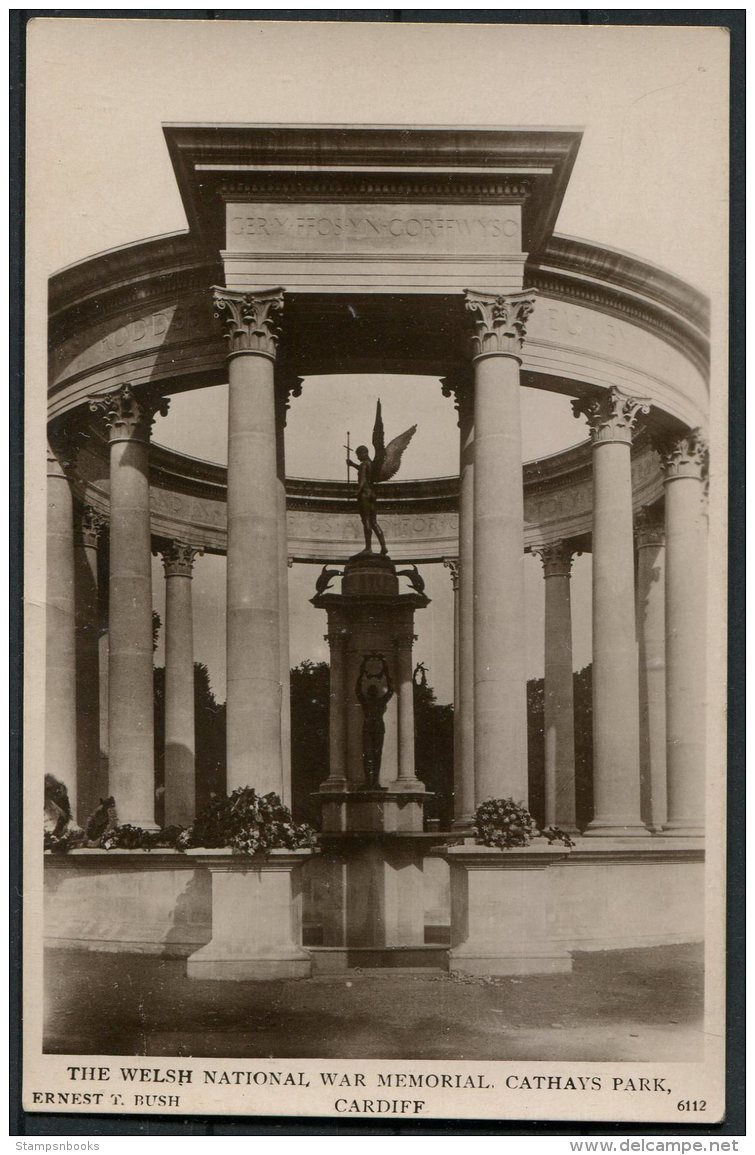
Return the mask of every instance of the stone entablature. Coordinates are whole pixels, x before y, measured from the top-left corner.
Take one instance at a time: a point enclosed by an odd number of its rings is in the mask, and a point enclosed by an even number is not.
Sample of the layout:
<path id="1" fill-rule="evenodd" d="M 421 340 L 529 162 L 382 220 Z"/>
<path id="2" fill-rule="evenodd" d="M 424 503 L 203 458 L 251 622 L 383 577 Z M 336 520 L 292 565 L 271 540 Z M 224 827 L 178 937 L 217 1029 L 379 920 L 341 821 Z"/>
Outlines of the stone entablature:
<path id="1" fill-rule="evenodd" d="M 225 553 L 226 543 L 225 467 L 198 461 L 154 445 L 157 469 L 149 490 L 153 538 L 191 540 L 208 552 Z M 588 549 L 592 509 L 592 485 L 589 442 L 524 466 L 525 541 L 528 549 L 563 538 L 580 538 Z M 439 561 L 458 552 L 458 478 L 385 483 L 385 512 L 380 514 L 396 560 Z M 289 553 L 298 561 L 342 560 L 350 556 L 361 539 L 360 521 L 343 482 L 288 479 L 287 486 Z M 78 454 L 76 489 L 81 500 L 107 517 L 108 495 L 106 457 L 91 445 Z M 662 492 L 663 478 L 659 457 L 646 438 L 640 435 L 632 463 L 633 502 L 636 510 L 658 500 Z"/>
<path id="2" fill-rule="evenodd" d="M 406 372 L 449 377 L 464 368 L 464 290 L 509 296 L 525 287 L 541 295 L 521 348 L 523 383 L 577 397 L 613 385 L 691 428 L 705 425 L 707 401 L 707 305 L 699 293 L 669 275 L 623 254 L 551 233 L 579 145 L 579 132 L 544 129 L 402 129 L 386 127 L 218 126 L 167 126 L 166 136 L 191 231 L 125 246 L 65 269 L 50 280 L 50 419 L 85 406 L 88 397 L 123 385 L 151 385 L 164 394 L 222 383 L 227 379 L 224 341 L 214 316 L 210 286 L 224 282 L 229 290 L 283 290 L 286 295 L 285 333 L 279 352 L 279 370 L 296 378 L 321 373 Z M 358 326 L 339 303 L 343 294 L 362 294 Z M 399 285 L 406 291 L 400 304 L 391 297 Z"/>

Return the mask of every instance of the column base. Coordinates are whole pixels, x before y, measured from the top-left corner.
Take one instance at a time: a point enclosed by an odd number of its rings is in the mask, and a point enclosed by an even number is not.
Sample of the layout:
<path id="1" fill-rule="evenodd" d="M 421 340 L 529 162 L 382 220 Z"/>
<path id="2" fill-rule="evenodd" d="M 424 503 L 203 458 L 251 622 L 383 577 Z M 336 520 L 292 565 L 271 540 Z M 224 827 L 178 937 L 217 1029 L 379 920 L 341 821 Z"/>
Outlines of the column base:
<path id="1" fill-rule="evenodd" d="M 593 820 L 585 829 L 583 833 L 583 837 L 601 837 L 624 838 L 651 837 L 652 833 L 646 826 L 634 818 L 622 820 L 621 818 L 608 818 L 602 819 L 598 818 Z"/>
<path id="2" fill-rule="evenodd" d="M 317 798 L 319 794 L 331 792 L 338 793 L 344 793 L 348 791 L 349 785 L 348 780 L 344 777 L 338 778 L 334 776 L 323 781 L 320 785 L 318 790 L 313 796 Z"/>
<path id="3" fill-rule="evenodd" d="M 452 831 L 467 832 L 471 833 L 475 825 L 474 815 L 469 815 L 456 818 L 452 821 L 451 827 Z"/>
<path id="4" fill-rule="evenodd" d="M 704 837 L 705 831 L 705 825 L 681 821 L 677 823 L 672 822 L 664 825 L 660 828 L 658 832 L 661 836 L 672 837 Z"/>
<path id="5" fill-rule="evenodd" d="M 390 782 L 388 789 L 392 792 L 399 793 L 413 793 L 411 794 L 425 793 L 425 787 L 423 782 L 414 776 L 410 778 L 399 778 Z"/>

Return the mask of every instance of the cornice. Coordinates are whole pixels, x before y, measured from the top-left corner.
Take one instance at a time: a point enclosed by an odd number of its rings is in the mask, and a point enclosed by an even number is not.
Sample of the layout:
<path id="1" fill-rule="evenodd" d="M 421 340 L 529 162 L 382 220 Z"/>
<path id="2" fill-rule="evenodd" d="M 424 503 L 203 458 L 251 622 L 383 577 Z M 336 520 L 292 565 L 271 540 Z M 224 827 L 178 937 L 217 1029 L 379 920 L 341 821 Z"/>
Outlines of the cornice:
<path id="1" fill-rule="evenodd" d="M 222 182 L 217 189 L 218 198 L 226 202 L 241 201 L 250 202 L 271 200 L 294 201 L 304 200 L 320 203 L 348 200 L 394 203 L 409 200 L 428 200 L 434 203 L 523 203 L 532 193 L 532 182 L 525 177 L 487 176 L 473 176 L 444 172 L 437 175 L 417 176 L 398 173 L 324 173 L 310 172 L 293 175 L 259 173 L 252 178 Z"/>
<path id="2" fill-rule="evenodd" d="M 190 228 L 197 236 L 216 237 L 224 187 L 239 181 L 256 200 L 268 180 L 287 195 L 305 196 L 317 182 L 335 182 L 334 188 L 356 187 L 361 197 L 388 195 L 428 196 L 428 190 L 466 181 L 471 189 L 488 189 L 490 180 L 512 188 L 524 178 L 532 184 L 524 228 L 527 250 L 533 252 L 542 249 L 551 235 L 581 140 L 581 131 L 571 129 L 493 128 L 388 126 L 218 125 L 164 125 L 164 133 Z M 484 194 L 468 191 L 466 197 Z"/>
<path id="3" fill-rule="evenodd" d="M 597 245 L 591 242 L 554 233 L 537 263 L 544 268 L 559 269 L 639 295 L 664 306 L 708 337 L 710 329 L 710 302 L 703 293 L 673 274 L 621 251 Z"/>
<path id="4" fill-rule="evenodd" d="M 624 293 L 618 288 L 598 283 L 581 281 L 571 272 L 560 273 L 543 270 L 534 265 L 528 265 L 525 275 L 528 284 L 544 299 L 550 298 L 590 308 L 624 320 L 657 336 L 689 358 L 702 375 L 707 378 L 710 365 L 710 348 L 707 336 L 691 326 L 686 320 L 651 302 L 646 303 Z"/>

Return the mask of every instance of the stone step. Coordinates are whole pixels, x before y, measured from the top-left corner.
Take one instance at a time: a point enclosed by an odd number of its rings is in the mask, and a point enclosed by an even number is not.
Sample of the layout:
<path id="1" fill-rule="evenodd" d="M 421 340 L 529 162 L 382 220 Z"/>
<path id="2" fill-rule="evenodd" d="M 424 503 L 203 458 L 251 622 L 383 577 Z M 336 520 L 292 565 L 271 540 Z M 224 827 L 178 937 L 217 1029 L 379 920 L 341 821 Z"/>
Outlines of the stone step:
<path id="1" fill-rule="evenodd" d="M 352 970 L 368 971 L 372 973 L 410 973 L 432 971 L 445 972 L 448 968 L 448 947 L 432 944 L 404 947 L 307 947 L 313 962 L 313 975 L 341 973 Z"/>

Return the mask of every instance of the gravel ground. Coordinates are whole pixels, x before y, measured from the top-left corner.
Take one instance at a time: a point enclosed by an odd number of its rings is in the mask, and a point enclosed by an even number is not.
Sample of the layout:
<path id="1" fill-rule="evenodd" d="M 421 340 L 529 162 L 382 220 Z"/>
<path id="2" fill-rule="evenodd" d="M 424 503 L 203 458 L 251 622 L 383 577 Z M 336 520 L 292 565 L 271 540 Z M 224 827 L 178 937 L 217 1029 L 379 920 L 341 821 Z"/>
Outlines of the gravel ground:
<path id="1" fill-rule="evenodd" d="M 259 982 L 218 982 L 187 980 L 184 961 L 146 956 L 52 950 L 47 953 L 45 967 L 47 998 L 45 1049 L 48 1053 L 245 1057 L 402 1058 L 463 1060 L 546 1059 L 597 1061 L 693 1061 L 702 1054 L 703 958 L 701 945 L 576 954 L 572 975 L 485 979 L 455 977 L 439 971 L 407 973 L 362 971 L 301 981 Z"/>

